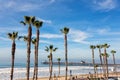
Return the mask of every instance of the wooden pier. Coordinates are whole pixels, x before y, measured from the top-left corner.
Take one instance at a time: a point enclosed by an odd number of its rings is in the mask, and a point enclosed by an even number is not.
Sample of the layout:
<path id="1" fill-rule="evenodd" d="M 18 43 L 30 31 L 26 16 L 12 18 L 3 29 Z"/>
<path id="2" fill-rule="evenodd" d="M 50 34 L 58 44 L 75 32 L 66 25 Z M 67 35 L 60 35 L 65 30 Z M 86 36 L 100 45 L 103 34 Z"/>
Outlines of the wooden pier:
<path id="1" fill-rule="evenodd" d="M 71 66 L 93 66 L 93 64 L 92 63 L 80 62 L 69 62 L 68 65 Z M 119 66 L 120 68 L 120 64 L 114 64 L 116 65 L 112 64 L 108 64 L 108 66 Z M 43 64 L 49 64 L 49 62 L 45 61 L 43 62 L 41 63 Z M 58 65 L 58 62 L 53 62 L 53 65 Z M 60 65 L 65 65 L 65 62 L 60 62 Z M 94 64 L 100 66 L 102 65 L 99 63 Z"/>

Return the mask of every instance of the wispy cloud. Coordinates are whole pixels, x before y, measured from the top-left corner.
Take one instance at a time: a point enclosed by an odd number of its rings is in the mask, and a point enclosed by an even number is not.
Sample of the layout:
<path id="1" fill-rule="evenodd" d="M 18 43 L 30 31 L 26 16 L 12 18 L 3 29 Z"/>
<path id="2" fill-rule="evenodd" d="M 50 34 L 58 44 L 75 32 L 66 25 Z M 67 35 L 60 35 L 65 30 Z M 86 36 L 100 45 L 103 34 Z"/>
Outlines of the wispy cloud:
<path id="1" fill-rule="evenodd" d="M 108 32 L 110 30 L 108 29 L 103 28 L 105 29 L 101 29 L 95 30 L 100 34 L 104 34 Z"/>
<path id="2" fill-rule="evenodd" d="M 114 36 L 119 36 L 120 34 L 120 32 L 114 31 L 113 31 L 109 28 L 103 28 L 101 29 L 96 29 L 95 34 L 106 35 L 111 36 L 109 35 Z"/>
<path id="3" fill-rule="evenodd" d="M 90 37 L 90 35 L 89 35 L 85 32 L 79 30 L 71 29 L 69 35 L 69 39 L 73 41 L 74 42 L 82 43 L 85 44 L 89 44 L 89 42 L 84 40 L 86 40 L 86 39 Z"/>
<path id="4" fill-rule="evenodd" d="M 39 6 L 35 4 L 24 2 L 20 2 L 11 0 L 9 1 L 4 2 L 4 1 L 0 3 L 2 3 L 1 6 L 0 10 L 3 10 L 1 11 L 5 10 L 18 11 L 27 11 L 35 9 L 37 9 Z"/>
<path id="5" fill-rule="evenodd" d="M 116 0 L 93 0 L 93 7 L 97 10 L 101 10 L 108 11 L 116 8 L 117 6 Z"/>
<path id="6" fill-rule="evenodd" d="M 15 11 L 19 12 L 17 11 L 29 11 L 38 9 L 42 9 L 42 8 L 47 6 L 55 2 L 57 0 L 47 0 L 33 1 L 35 2 L 31 1 L 24 1 L 12 0 L 9 0 L 5 1 L 0 1 L 1 4 L 0 5 L 1 5 L 0 10 L 1 11 L 8 10 Z"/>
<path id="7" fill-rule="evenodd" d="M 10 40 L 6 37 L 0 37 L 0 41 L 8 41 Z"/>
<path id="8" fill-rule="evenodd" d="M 47 39 L 54 38 L 62 38 L 63 36 L 64 35 L 54 34 L 41 34 L 41 37 L 44 38 L 49 38 Z"/>
<path id="9" fill-rule="evenodd" d="M 51 42 L 49 41 L 44 40 L 40 40 L 40 43 L 51 44 Z"/>
<path id="10" fill-rule="evenodd" d="M 47 20 L 37 17 L 37 19 L 44 22 L 45 23 L 51 24 L 53 22 L 51 20 Z"/>
<path id="11" fill-rule="evenodd" d="M 1 30 L 0 33 L 6 33 L 7 34 L 9 32 L 16 31 L 20 32 L 18 31 L 24 31 L 24 26 L 23 28 L 21 27 L 10 27 L 12 26 L 4 27 L 5 26 L 2 27 L 1 25 L 0 30 Z"/>

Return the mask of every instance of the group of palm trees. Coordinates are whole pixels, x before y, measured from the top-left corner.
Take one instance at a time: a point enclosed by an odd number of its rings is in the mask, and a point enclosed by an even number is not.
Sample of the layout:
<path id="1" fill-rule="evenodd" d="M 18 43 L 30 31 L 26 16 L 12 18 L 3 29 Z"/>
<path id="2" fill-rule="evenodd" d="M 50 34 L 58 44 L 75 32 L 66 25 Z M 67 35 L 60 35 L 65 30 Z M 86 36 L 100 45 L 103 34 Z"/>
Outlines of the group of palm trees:
<path id="1" fill-rule="evenodd" d="M 108 57 L 109 57 L 109 54 L 107 53 L 107 48 L 109 48 L 111 46 L 106 43 L 102 45 L 90 45 L 90 48 L 92 50 L 92 62 L 94 67 L 94 74 L 96 75 L 97 74 L 97 68 L 99 65 L 96 64 L 95 62 L 94 51 L 95 49 L 98 48 L 98 51 L 99 51 L 100 64 L 101 64 L 100 67 L 101 67 L 101 72 L 103 72 L 103 75 L 105 79 L 108 80 L 108 76 L 109 76 L 109 71 L 108 71 Z M 114 67 L 115 67 L 115 55 L 114 54 L 117 52 L 115 50 L 111 50 L 111 52 L 113 56 Z M 103 49 L 103 52 L 102 52 L 102 49 Z M 96 77 L 96 76 L 95 77 Z"/>
<path id="2" fill-rule="evenodd" d="M 12 59 L 11 64 L 11 71 L 10 80 L 13 80 L 14 67 L 15 55 L 16 45 L 15 40 L 18 39 L 18 40 L 23 39 L 27 44 L 27 57 L 26 68 L 27 72 L 26 70 L 26 76 L 27 80 L 29 80 L 30 70 L 30 62 L 31 46 L 31 42 L 34 46 L 34 50 L 35 48 L 34 55 L 35 55 L 34 58 L 34 67 L 33 80 L 37 80 L 38 78 L 38 56 L 39 44 L 40 30 L 39 30 L 42 26 L 43 25 L 43 21 L 35 20 L 37 19 L 33 16 L 24 16 L 24 21 L 19 22 L 21 23 L 25 26 L 28 25 L 28 35 L 26 36 L 18 36 L 18 32 L 8 33 L 8 37 L 12 40 L 12 45 L 11 54 L 12 56 L 11 61 Z M 64 28 L 60 30 L 64 35 L 64 39 L 65 51 L 65 61 L 66 69 L 65 80 L 67 80 L 68 65 L 67 52 L 67 35 L 69 32 L 69 28 L 65 27 Z M 53 61 L 52 52 L 56 51 L 59 48 L 53 48 L 53 45 L 50 45 L 48 48 L 47 45 L 45 51 L 49 52 L 50 53 L 49 58 L 50 65 L 49 63 L 50 69 L 49 67 L 50 71 L 50 75 L 49 80 L 52 80 L 52 71 Z M 32 26 L 36 27 L 36 38 L 32 38 Z M 59 76 L 60 74 L 60 60 L 62 59 L 58 58 L 59 68 Z"/>
<path id="3" fill-rule="evenodd" d="M 26 69 L 27 69 L 26 74 L 27 80 L 29 80 L 30 70 L 30 62 L 31 46 L 31 42 L 34 46 L 34 51 L 35 49 L 34 53 L 35 57 L 34 55 L 34 67 L 33 80 L 37 80 L 38 78 L 38 56 L 39 44 L 40 30 L 38 30 L 42 27 L 43 23 L 42 21 L 36 20 L 37 19 L 33 16 L 24 16 L 24 21 L 19 22 L 21 23 L 25 26 L 28 25 L 28 35 L 26 36 L 18 36 L 18 32 L 8 33 L 8 37 L 12 40 L 12 45 L 11 54 L 12 56 L 11 61 L 12 59 L 11 64 L 11 71 L 10 80 L 13 80 L 14 66 L 15 55 L 16 45 L 15 41 L 16 39 L 20 39 L 22 38 L 27 44 L 27 59 L 26 66 L 27 64 Z M 108 69 L 108 56 L 109 56 L 107 52 L 107 48 L 111 47 L 109 46 L 111 45 L 105 44 L 101 45 L 90 45 L 90 47 L 92 50 L 92 60 L 94 67 L 94 71 L 95 75 L 97 71 L 96 69 L 97 65 L 95 64 L 94 53 L 95 48 L 98 48 L 99 52 L 99 55 L 102 69 L 101 70 L 104 74 L 105 78 L 108 79 L 109 72 Z M 67 80 L 68 66 L 68 60 L 67 53 L 68 55 L 67 42 L 67 35 L 69 32 L 69 28 L 65 27 L 62 29 L 59 30 L 64 34 L 64 38 L 65 54 L 65 80 Z M 54 48 L 53 45 L 49 45 L 51 46 L 46 46 L 45 51 L 49 52 L 50 53 L 48 57 L 49 59 L 49 71 L 50 73 L 49 80 L 52 80 L 53 64 L 53 57 L 52 53 L 58 49 L 59 48 Z M 32 26 L 35 26 L 36 28 L 36 38 L 32 38 Z M 116 53 L 116 51 L 115 50 L 111 50 L 112 56 L 113 54 L 113 60 L 115 66 L 115 57 L 114 53 Z M 59 66 L 60 64 L 60 60 L 62 59 L 58 58 L 58 60 Z M 59 76 L 60 74 L 60 66 L 59 67 Z M 100 50 L 103 49 L 103 52 Z"/>

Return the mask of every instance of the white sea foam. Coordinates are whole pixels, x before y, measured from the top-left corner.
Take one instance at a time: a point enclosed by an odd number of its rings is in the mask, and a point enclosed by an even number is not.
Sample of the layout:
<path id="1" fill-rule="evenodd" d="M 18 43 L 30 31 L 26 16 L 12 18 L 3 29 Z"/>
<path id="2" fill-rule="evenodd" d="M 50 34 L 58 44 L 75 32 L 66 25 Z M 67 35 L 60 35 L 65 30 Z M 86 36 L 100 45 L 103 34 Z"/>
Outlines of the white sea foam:
<path id="1" fill-rule="evenodd" d="M 69 69 L 68 75 L 70 75 L 70 69 L 72 71 L 72 75 L 85 74 L 90 72 L 93 73 L 93 69 L 94 71 L 93 67 L 85 66 L 69 66 L 68 71 Z M 26 78 L 26 68 L 14 68 L 14 80 L 16 79 L 25 78 Z M 9 80 L 10 78 L 10 68 L 0 68 L 0 80 Z M 39 67 L 38 72 L 38 76 L 40 77 L 44 77 L 49 76 L 49 67 Z M 58 75 L 58 67 L 53 67 L 53 76 L 54 74 Z M 63 66 L 59 69 L 61 70 L 61 74 L 59 75 L 64 75 L 65 73 L 65 67 Z M 30 77 L 32 77 L 33 73 L 33 68 L 31 68 L 30 71 Z M 98 71 L 100 71 L 100 68 L 98 68 Z M 110 69 L 113 67 L 108 68 Z"/>

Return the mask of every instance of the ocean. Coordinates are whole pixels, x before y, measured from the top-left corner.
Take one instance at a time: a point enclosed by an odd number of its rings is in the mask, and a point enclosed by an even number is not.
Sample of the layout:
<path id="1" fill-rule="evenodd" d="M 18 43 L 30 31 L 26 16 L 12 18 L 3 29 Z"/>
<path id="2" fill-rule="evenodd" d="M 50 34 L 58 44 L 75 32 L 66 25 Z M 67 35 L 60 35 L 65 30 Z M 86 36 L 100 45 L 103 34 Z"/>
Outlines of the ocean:
<path id="1" fill-rule="evenodd" d="M 69 66 L 68 69 L 68 75 L 70 75 L 70 69 L 72 71 L 72 75 L 87 74 L 90 72 L 91 73 L 95 72 L 94 71 L 94 68 L 91 66 Z M 26 78 L 26 64 L 24 63 L 15 63 L 14 74 L 14 80 L 24 78 Z M 10 78 L 10 64 L 0 64 L 0 80 L 9 80 Z M 39 63 L 38 74 L 39 77 L 48 77 L 49 75 L 49 67 L 48 66 L 50 65 Z M 58 65 L 53 65 L 53 75 L 56 75 L 57 77 L 58 73 Z M 65 75 L 65 66 L 63 65 L 61 65 L 60 70 L 61 73 L 60 74 L 61 76 Z M 33 64 L 31 64 L 30 72 L 30 76 L 32 79 L 33 73 Z M 109 71 L 111 71 L 113 67 L 109 67 Z M 98 71 L 99 73 L 101 68 L 99 67 L 98 67 Z M 120 71 L 120 69 L 119 67 L 117 71 Z"/>

